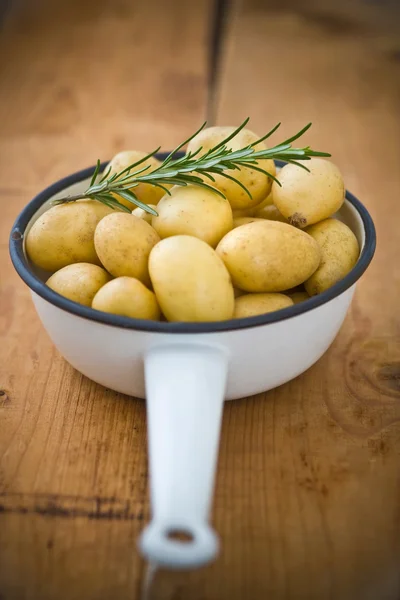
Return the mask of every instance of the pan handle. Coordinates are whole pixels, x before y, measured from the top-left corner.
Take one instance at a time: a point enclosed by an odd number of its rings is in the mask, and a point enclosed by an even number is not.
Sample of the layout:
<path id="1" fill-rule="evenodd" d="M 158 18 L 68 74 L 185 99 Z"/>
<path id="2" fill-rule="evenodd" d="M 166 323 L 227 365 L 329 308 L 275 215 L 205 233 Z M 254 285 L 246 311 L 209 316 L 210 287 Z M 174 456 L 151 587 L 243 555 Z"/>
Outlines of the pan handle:
<path id="1" fill-rule="evenodd" d="M 144 556 L 152 561 L 169 568 L 189 568 L 199 566 L 212 560 L 218 552 L 218 539 L 209 524 L 209 516 L 212 499 L 220 433 L 222 411 L 228 368 L 228 355 L 226 349 L 216 345 L 185 342 L 176 342 L 153 346 L 145 357 L 146 392 L 152 519 L 140 538 L 140 548 Z M 176 539 L 178 533 L 186 535 L 186 540 Z"/>

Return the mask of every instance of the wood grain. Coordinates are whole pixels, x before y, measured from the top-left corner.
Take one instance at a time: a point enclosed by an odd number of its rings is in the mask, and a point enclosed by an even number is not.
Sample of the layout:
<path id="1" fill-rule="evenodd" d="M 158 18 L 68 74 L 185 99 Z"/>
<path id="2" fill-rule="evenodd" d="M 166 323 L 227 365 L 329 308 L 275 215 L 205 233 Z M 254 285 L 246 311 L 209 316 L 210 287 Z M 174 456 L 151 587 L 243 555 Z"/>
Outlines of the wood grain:
<path id="1" fill-rule="evenodd" d="M 148 515 L 145 414 L 144 403 L 101 388 L 78 374 L 61 359 L 46 336 L 32 306 L 28 291 L 14 272 L 8 258 L 7 239 L 14 218 L 33 195 L 58 178 L 94 163 L 97 158 L 107 159 L 125 146 L 151 150 L 159 144 L 169 148 L 181 141 L 204 121 L 206 101 L 206 44 L 210 2 L 204 0 L 191 7 L 182 0 L 171 6 L 161 1 L 77 1 L 54 3 L 49 0 L 19 3 L 9 15 L 0 36 L 0 71 L 0 122 L 1 284 L 0 343 L 0 596 L 2 600 L 18 598 L 138 598 L 143 564 L 136 550 L 136 539 Z"/>
<path id="2" fill-rule="evenodd" d="M 233 441 L 220 457 L 227 477 L 219 480 L 225 498 L 233 495 L 241 475 L 247 489 L 246 502 L 237 517 L 245 522 L 235 527 L 245 529 L 247 573 L 240 548 L 228 555 L 229 588 L 242 585 L 247 597 L 296 598 L 398 598 L 400 593 L 399 564 L 400 339 L 398 305 L 400 271 L 396 259 L 400 249 L 397 229 L 400 149 L 399 138 L 400 62 L 393 59 L 399 41 L 383 16 L 376 21 L 352 4 L 349 11 L 344 3 L 310 3 L 250 1 L 244 4 L 232 24 L 221 85 L 219 121 L 233 123 L 250 114 L 255 131 L 265 131 L 277 121 L 283 121 L 282 132 L 273 139 L 296 130 L 310 120 L 314 125 L 306 140 L 317 148 L 328 149 L 343 172 L 348 187 L 366 204 L 375 219 L 379 243 L 374 263 L 360 282 L 349 316 L 332 348 L 314 367 L 298 379 L 261 398 L 228 406 L 224 417 L 236 420 L 238 446 Z M 217 493 L 216 516 L 224 522 L 224 505 Z M 235 539 L 231 533 L 224 548 L 232 548 Z"/>
<path id="3" fill-rule="evenodd" d="M 372 265 L 360 282 L 346 322 L 330 350 L 313 368 L 295 380 L 266 394 L 225 405 L 213 522 L 222 537 L 222 555 L 212 566 L 193 572 L 157 572 L 149 597 L 159 600 L 271 599 L 398 600 L 400 593 L 399 559 L 400 549 L 400 329 L 398 303 L 400 285 L 398 221 L 400 210 L 398 201 L 400 152 L 400 44 L 394 23 L 396 7 L 382 2 L 379 13 L 373 3 L 317 2 L 252 0 L 234 5 L 219 86 L 219 123 L 235 124 L 250 114 L 254 130 L 262 132 L 280 119 L 283 137 L 310 120 L 314 123 L 306 141 L 332 153 L 351 190 L 368 206 L 378 228 L 378 250 Z M 206 2 L 70 2 L 62 5 L 40 0 L 23 4 L 9 16 L 0 39 L 0 54 L 8 58 L 0 66 L 0 120 L 1 285 L 0 342 L 0 597 L 4 600 L 19 598 L 138 598 L 145 568 L 135 549 L 137 535 L 148 517 L 144 403 L 104 389 L 79 375 L 61 359 L 46 337 L 33 310 L 27 290 L 13 272 L 7 256 L 6 239 L 14 216 L 34 193 L 62 175 L 110 155 L 128 144 L 143 148 L 177 143 L 202 120 L 206 103 L 205 42 L 210 4 Z"/>

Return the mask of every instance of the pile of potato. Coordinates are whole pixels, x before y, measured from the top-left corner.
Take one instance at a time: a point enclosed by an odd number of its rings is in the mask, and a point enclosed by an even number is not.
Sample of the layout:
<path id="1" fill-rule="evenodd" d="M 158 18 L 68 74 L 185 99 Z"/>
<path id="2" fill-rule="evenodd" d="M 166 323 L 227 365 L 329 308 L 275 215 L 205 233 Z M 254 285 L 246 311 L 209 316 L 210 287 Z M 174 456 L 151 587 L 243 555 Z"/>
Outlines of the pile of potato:
<path id="1" fill-rule="evenodd" d="M 54 206 L 37 219 L 28 233 L 26 241 L 27 254 L 33 263 L 51 274 L 46 283 L 50 288 L 71 300 L 104 312 L 142 319 L 195 322 L 214 321 L 253 316 L 281 309 L 325 291 L 345 276 L 354 266 L 360 254 L 356 236 L 344 223 L 332 217 L 344 202 L 344 184 L 339 170 L 331 161 L 315 158 L 307 162 L 308 172 L 292 164 L 285 165 L 277 175 L 274 162 L 270 160 L 259 161 L 259 166 L 278 177 L 281 187 L 265 174 L 250 167 L 229 173 L 241 181 L 251 193 L 251 199 L 235 182 L 218 175 L 214 184 L 227 198 L 198 186 L 172 187 L 169 194 L 147 183 L 133 188 L 139 199 L 157 209 L 158 216 L 153 216 L 120 197 L 116 198 L 133 210 L 131 214 L 112 209 L 95 200 L 85 200 Z M 225 138 L 234 128 L 215 127 L 204 130 L 190 142 L 188 149 L 205 151 Z M 142 157 L 144 153 L 127 151 L 117 154 L 110 163 L 112 172 L 117 172 Z M 243 130 L 229 144 L 234 150 L 259 139 L 252 131 Z M 159 162 L 152 157 L 150 164 L 157 167 Z"/>

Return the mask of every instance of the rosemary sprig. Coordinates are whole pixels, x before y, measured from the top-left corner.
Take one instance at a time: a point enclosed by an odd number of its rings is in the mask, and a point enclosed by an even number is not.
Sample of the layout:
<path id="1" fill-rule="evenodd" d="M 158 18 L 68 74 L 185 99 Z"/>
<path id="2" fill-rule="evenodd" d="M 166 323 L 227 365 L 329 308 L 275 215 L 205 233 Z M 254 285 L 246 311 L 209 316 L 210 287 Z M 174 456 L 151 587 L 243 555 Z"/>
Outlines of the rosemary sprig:
<path id="1" fill-rule="evenodd" d="M 224 197 L 223 193 L 204 180 L 215 181 L 215 175 L 220 175 L 235 182 L 251 197 L 250 193 L 240 181 L 226 171 L 234 171 L 246 167 L 250 167 L 265 174 L 281 185 L 273 175 L 259 166 L 259 161 L 265 159 L 279 159 L 308 170 L 306 166 L 298 161 L 306 161 L 313 157 L 329 157 L 331 154 L 312 150 L 309 146 L 301 148 L 293 148 L 291 144 L 299 138 L 311 127 L 311 122 L 294 135 L 278 145 L 262 150 L 255 150 L 255 146 L 269 138 L 279 127 L 280 122 L 265 135 L 253 143 L 238 150 L 231 150 L 226 144 L 248 124 L 248 117 L 235 131 L 201 156 L 202 147 L 194 152 L 187 152 L 184 157 L 174 158 L 178 152 L 206 127 L 206 122 L 192 135 L 173 150 L 156 169 L 150 170 L 150 166 L 143 166 L 143 163 L 158 152 L 159 148 L 117 173 L 110 175 L 110 167 L 102 176 L 100 180 L 96 183 L 100 170 L 100 160 L 98 160 L 88 189 L 83 193 L 54 200 L 54 204 L 62 204 L 82 199 L 95 199 L 114 209 L 132 212 L 128 208 L 118 201 L 114 195 L 118 195 L 151 214 L 157 215 L 156 211 L 138 199 L 133 189 L 141 183 L 147 183 L 161 188 L 169 195 L 169 189 L 164 186 L 170 184 L 184 186 L 192 184 L 211 190 Z"/>

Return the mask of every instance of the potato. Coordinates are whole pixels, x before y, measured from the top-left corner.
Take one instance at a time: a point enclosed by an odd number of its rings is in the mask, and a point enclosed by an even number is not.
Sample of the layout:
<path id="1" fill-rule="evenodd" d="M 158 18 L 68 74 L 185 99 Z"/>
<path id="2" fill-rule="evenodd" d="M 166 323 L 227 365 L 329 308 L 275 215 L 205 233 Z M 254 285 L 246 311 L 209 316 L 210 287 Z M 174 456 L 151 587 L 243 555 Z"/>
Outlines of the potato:
<path id="1" fill-rule="evenodd" d="M 270 193 L 266 198 L 260 203 L 250 208 L 240 210 L 240 209 L 233 210 L 233 216 L 234 220 L 239 218 L 250 217 L 254 217 L 258 211 L 262 208 L 267 205 L 272 204 L 272 197 Z"/>
<path id="2" fill-rule="evenodd" d="M 64 267 L 52 275 L 46 282 L 47 286 L 61 295 L 73 301 L 86 306 L 91 306 L 93 299 L 100 288 L 110 281 L 111 277 L 104 269 L 96 265 L 89 263 L 76 263 Z"/>
<path id="3" fill-rule="evenodd" d="M 215 247 L 225 234 L 233 228 L 232 210 L 228 200 L 210 190 L 194 185 L 189 185 L 185 187 L 175 185 L 171 190 L 171 195 L 166 194 L 160 201 L 157 207 L 158 216 L 153 216 L 152 225 L 162 239 L 175 235 L 190 235 L 201 239 L 213 247 Z"/>
<path id="4" fill-rule="evenodd" d="M 234 219 L 239 218 L 246 217 L 250 217 L 254 216 L 255 213 L 258 206 L 259 205 L 256 206 L 251 208 L 245 209 L 235 209 L 232 211 L 233 217 Z"/>
<path id="5" fill-rule="evenodd" d="M 145 157 L 148 153 L 134 150 L 127 150 L 120 152 L 114 156 L 106 168 L 106 172 L 110 166 L 111 168 L 110 175 L 119 172 L 132 164 Z M 151 204 L 156 205 L 160 199 L 165 193 L 163 189 L 150 184 L 141 183 L 132 189 L 139 200 L 147 204 Z M 139 170 L 149 165 L 149 169 L 143 172 L 144 175 L 152 171 L 160 166 L 160 161 L 153 156 L 136 167 L 131 171 Z M 132 210 L 135 205 L 117 194 L 113 194 L 118 201 Z M 169 185 L 163 186 L 169 188 Z"/>
<path id="6" fill-rule="evenodd" d="M 148 223 L 151 224 L 152 219 L 153 215 L 150 213 L 139 207 L 135 208 L 137 209 L 132 210 L 132 214 L 137 217 L 142 219 Z M 156 210 L 156 205 L 150 204 L 148 206 Z"/>
<path id="7" fill-rule="evenodd" d="M 318 294 L 326 290 L 345 277 L 351 270 L 357 262 L 359 255 L 359 245 L 356 237 L 349 227 L 340 221 L 332 218 L 320 222 L 306 229 L 306 231 L 317 243 L 321 250 L 321 262 L 318 268 L 310 278 L 305 283 L 305 288 L 310 296 Z"/>
<path id="8" fill-rule="evenodd" d="M 160 320 L 160 310 L 154 293 L 145 287 L 142 282 L 137 279 L 130 277 L 119 277 L 107 283 L 98 291 L 93 300 L 92 307 L 97 310 L 123 316 L 140 319 Z"/>
<path id="9" fill-rule="evenodd" d="M 333 215 L 343 205 L 345 190 L 343 180 L 339 169 L 331 162 L 318 158 L 313 158 L 305 163 L 310 172 L 292 164 L 285 165 L 279 173 L 278 178 L 281 188 L 275 181 L 272 186 L 272 196 L 274 204 L 282 215 L 293 225 L 303 228 L 316 223 Z"/>
<path id="10" fill-rule="evenodd" d="M 265 205 L 264 207 L 256 211 L 255 216 L 258 218 L 288 223 L 288 221 L 278 210 L 275 205 Z"/>
<path id="11" fill-rule="evenodd" d="M 317 243 L 310 235 L 287 224 L 273 221 L 261 220 L 237 227 L 227 234 L 221 241 L 216 250 L 228 269 L 235 287 L 250 292 L 280 292 L 296 286 L 308 279 L 317 268 L 320 261 L 320 251 Z"/>
<path id="12" fill-rule="evenodd" d="M 102 218 L 116 211 L 95 200 L 80 200 L 75 202 L 54 206 L 39 217 L 28 232 L 26 239 L 26 249 L 29 259 L 36 265 L 46 271 L 56 271 L 70 264 L 82 262 L 97 264 L 101 264 L 95 250 L 94 241 L 94 234 L 96 226 Z"/>
<path id="13" fill-rule="evenodd" d="M 128 213 L 115 213 L 107 216 L 99 223 L 95 231 L 95 248 L 103 266 L 115 277 L 127 276 L 137 278 L 145 284 L 149 284 L 148 259 L 151 249 L 161 239 L 152 227 L 142 219 Z"/>
<path id="14" fill-rule="evenodd" d="M 292 300 L 294 304 L 297 304 L 306 300 L 310 298 L 310 297 L 306 291 L 297 291 L 299 292 L 294 292 L 290 294 L 288 294 L 289 298 Z"/>
<path id="15" fill-rule="evenodd" d="M 239 170 L 230 170 L 226 171 L 227 174 L 234 177 L 238 180 L 247 188 L 251 195 L 251 199 L 241 187 L 234 182 L 218 174 L 213 174 L 216 182 L 211 184 L 218 188 L 228 199 L 233 209 L 238 209 L 242 210 L 255 206 L 265 199 L 271 189 L 272 179 L 263 173 L 249 167 L 244 167 Z M 202 150 L 198 156 L 200 156 L 220 142 L 234 131 L 235 127 L 211 127 L 203 130 L 194 138 L 188 143 L 188 151 L 192 152 L 198 150 L 201 146 Z M 243 129 L 231 140 L 227 143 L 227 147 L 237 150 L 246 146 L 254 142 L 260 137 L 248 129 Z M 260 168 L 264 169 L 273 175 L 276 173 L 276 168 L 273 160 L 262 160 L 257 162 Z M 263 142 L 255 146 L 255 150 L 259 150 L 267 148 Z M 212 183 L 208 179 L 207 183 Z"/>
<path id="16" fill-rule="evenodd" d="M 239 226 L 254 222 L 263 220 L 264 219 L 253 217 L 242 217 L 238 218 L 235 218 L 233 221 L 233 228 L 239 227 Z"/>
<path id="17" fill-rule="evenodd" d="M 244 318 L 276 311 L 287 307 L 293 305 L 293 301 L 286 295 L 278 293 L 255 293 L 251 294 L 246 294 L 235 299 L 234 318 Z"/>
<path id="18" fill-rule="evenodd" d="M 162 312 L 169 321 L 187 321 L 196 322 L 225 320 L 232 318 L 234 309 L 234 294 L 228 271 L 215 251 L 204 241 L 191 236 L 179 235 L 164 239 L 154 247 L 150 254 L 149 261 L 149 270 L 153 287 Z"/>
<path id="19" fill-rule="evenodd" d="M 262 202 L 255 207 L 254 206 L 254 211 L 253 215 L 256 215 L 254 214 L 267 206 L 273 205 L 272 194 L 270 193 Z"/>

